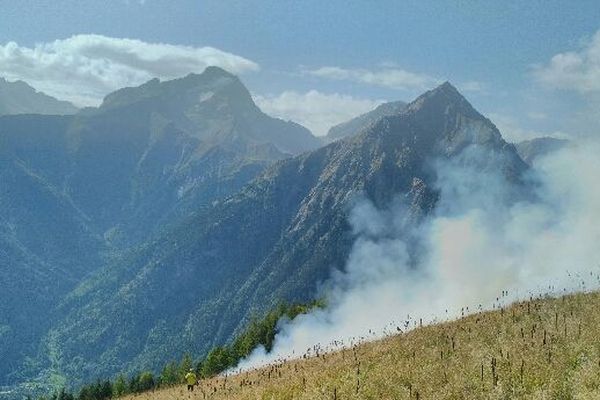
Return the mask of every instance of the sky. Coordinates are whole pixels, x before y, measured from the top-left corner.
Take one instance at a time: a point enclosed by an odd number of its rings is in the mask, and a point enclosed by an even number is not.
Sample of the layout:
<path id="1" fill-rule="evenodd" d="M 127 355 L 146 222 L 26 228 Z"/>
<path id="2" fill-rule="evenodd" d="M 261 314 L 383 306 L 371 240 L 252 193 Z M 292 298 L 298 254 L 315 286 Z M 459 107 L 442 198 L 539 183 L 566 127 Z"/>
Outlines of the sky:
<path id="1" fill-rule="evenodd" d="M 383 101 L 409 100 L 449 79 L 476 108 L 491 119 L 507 139 L 515 141 L 545 135 L 573 137 L 595 134 L 600 118 L 600 7 L 597 1 L 434 1 L 297 1 L 103 0 L 26 0 L 14 1 L 0 0 L 0 75 L 10 80 L 22 79 L 41 91 L 80 105 L 99 105 L 104 95 L 120 87 L 138 85 L 152 78 L 171 79 L 204 69 L 207 65 L 218 65 L 240 76 L 264 111 L 281 118 L 296 120 L 321 136 L 333 125 L 370 110 Z"/>

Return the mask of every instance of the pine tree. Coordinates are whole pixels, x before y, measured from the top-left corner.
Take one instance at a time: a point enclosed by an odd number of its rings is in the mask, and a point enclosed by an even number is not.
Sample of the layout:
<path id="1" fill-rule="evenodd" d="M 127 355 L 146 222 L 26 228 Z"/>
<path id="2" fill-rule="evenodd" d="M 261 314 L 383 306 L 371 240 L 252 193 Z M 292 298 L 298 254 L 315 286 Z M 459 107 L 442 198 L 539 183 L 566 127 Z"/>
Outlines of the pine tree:
<path id="1" fill-rule="evenodd" d="M 111 399 L 113 395 L 112 385 L 110 381 L 111 380 L 105 380 L 100 386 L 100 399 L 104 400 L 107 399 Z"/>
<path id="2" fill-rule="evenodd" d="M 143 372 L 140 376 L 139 383 L 139 390 L 141 391 L 145 391 L 153 389 L 155 386 L 155 380 L 153 374 L 149 371 L 145 371 L 147 372 Z"/>
<path id="3" fill-rule="evenodd" d="M 94 400 L 92 397 L 90 387 L 88 386 L 83 386 L 80 390 L 78 397 L 78 400 Z"/>
<path id="4" fill-rule="evenodd" d="M 74 400 L 74 396 L 70 393 L 65 390 L 65 388 L 62 388 L 58 394 L 57 399 L 58 400 Z"/>
<path id="5" fill-rule="evenodd" d="M 175 361 L 166 364 L 161 373 L 160 378 L 160 384 L 168 386 L 175 384 L 179 382 L 178 377 L 178 367 Z"/>
<path id="6" fill-rule="evenodd" d="M 130 378 L 128 386 L 128 391 L 131 393 L 138 393 L 139 391 L 139 375 L 134 375 Z"/>
<path id="7" fill-rule="evenodd" d="M 202 372 L 202 377 L 210 377 L 224 371 L 233 365 L 236 361 L 231 355 L 230 351 L 226 346 L 214 348 L 208 355 L 203 363 Z"/>
<path id="8" fill-rule="evenodd" d="M 117 397 L 119 397 L 124 395 L 128 393 L 127 388 L 127 384 L 126 379 L 124 375 L 120 374 L 116 379 L 113 385 L 113 394 Z"/>

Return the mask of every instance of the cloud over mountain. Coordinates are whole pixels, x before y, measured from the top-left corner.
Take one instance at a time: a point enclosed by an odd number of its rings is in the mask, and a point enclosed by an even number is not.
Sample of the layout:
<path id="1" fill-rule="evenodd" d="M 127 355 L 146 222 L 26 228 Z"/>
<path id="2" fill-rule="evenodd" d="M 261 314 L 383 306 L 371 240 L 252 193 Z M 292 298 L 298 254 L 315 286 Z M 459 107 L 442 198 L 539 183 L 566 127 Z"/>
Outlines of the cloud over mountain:
<path id="1" fill-rule="evenodd" d="M 255 96 L 255 101 L 265 113 L 281 118 L 292 120 L 307 127 L 317 136 L 322 136 L 326 134 L 329 128 L 356 116 L 372 110 L 383 101 L 366 99 L 336 93 L 330 94 L 323 93 L 316 90 L 311 90 L 305 93 L 301 93 L 294 91 L 285 91 L 278 95 Z"/>
<path id="2" fill-rule="evenodd" d="M 194 72 L 201 72 L 208 66 L 218 66 L 236 74 L 259 70 L 258 64 L 246 58 L 211 47 L 198 47 L 146 42 L 140 40 L 108 37 L 100 35 L 87 34 L 72 36 L 66 39 L 45 43 L 39 43 L 32 47 L 21 46 L 15 42 L 9 42 L 0 46 L 0 76 L 13 80 L 20 79 L 49 94 L 82 105 L 97 105 L 105 94 L 121 87 L 138 85 L 152 78 L 170 79 Z"/>

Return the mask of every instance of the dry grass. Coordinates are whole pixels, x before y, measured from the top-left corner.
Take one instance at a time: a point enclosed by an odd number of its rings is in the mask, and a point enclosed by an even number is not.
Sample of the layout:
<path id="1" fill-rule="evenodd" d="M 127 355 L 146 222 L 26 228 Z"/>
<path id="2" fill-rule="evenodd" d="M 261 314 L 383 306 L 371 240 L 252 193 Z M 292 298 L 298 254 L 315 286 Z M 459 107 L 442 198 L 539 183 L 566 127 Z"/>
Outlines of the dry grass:
<path id="1" fill-rule="evenodd" d="M 184 385 L 132 397 L 136 399 L 160 400 L 209 399 L 219 400 L 264 399 L 286 400 L 291 399 L 490 399 L 600 399 L 600 293 L 572 295 L 557 299 L 542 299 L 516 304 L 502 310 L 471 315 L 460 320 L 417 329 L 406 334 L 394 336 L 341 351 L 301 360 L 292 361 L 227 378 L 219 378 L 203 381 L 193 394 L 187 393 Z"/>

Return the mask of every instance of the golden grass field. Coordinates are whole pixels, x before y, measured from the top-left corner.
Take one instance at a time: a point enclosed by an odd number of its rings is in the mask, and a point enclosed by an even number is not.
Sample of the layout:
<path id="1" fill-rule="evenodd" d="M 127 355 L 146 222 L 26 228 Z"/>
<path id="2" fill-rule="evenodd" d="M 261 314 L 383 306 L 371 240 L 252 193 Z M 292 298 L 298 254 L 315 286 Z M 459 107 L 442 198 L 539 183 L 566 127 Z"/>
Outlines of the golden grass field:
<path id="1" fill-rule="evenodd" d="M 138 400 L 231 399 L 291 399 L 492 399 L 600 399 L 600 293 L 594 292 L 518 303 L 501 310 L 478 313 L 455 321 L 419 328 L 406 333 L 316 357 L 288 362 L 226 378 L 220 377 L 202 381 L 191 395 L 183 385 L 128 397 Z"/>

